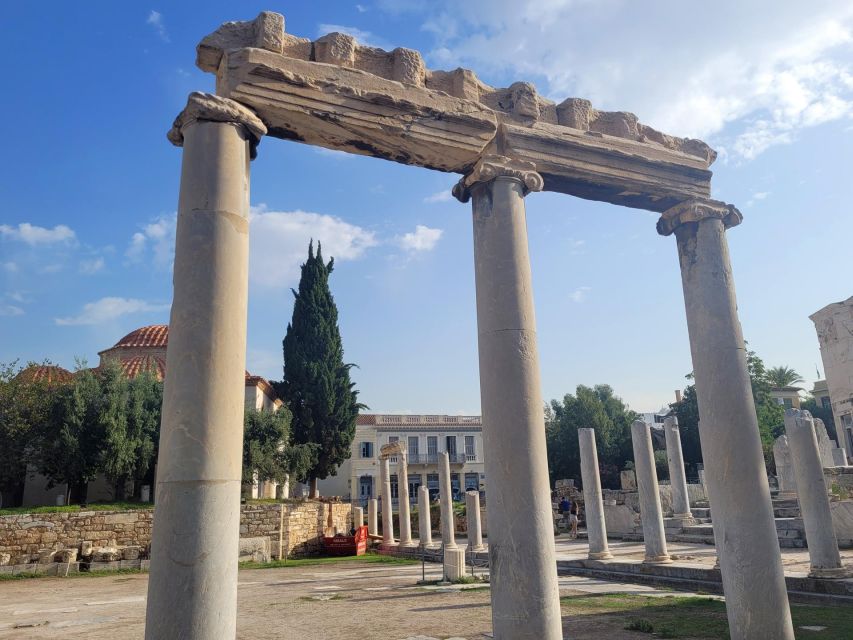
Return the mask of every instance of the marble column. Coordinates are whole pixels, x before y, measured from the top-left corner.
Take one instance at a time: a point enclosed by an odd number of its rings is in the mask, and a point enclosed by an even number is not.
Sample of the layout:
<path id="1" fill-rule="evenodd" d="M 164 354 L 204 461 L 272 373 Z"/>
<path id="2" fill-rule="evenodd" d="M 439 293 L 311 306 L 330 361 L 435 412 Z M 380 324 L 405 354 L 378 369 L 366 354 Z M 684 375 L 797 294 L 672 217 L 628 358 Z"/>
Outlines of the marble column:
<path id="1" fill-rule="evenodd" d="M 364 511 L 362 507 L 353 507 L 353 528 L 358 529 L 364 525 Z"/>
<path id="2" fill-rule="evenodd" d="M 467 530 L 468 550 L 476 552 L 485 550 L 482 537 L 481 517 L 480 510 L 479 491 L 466 491 L 466 516 Z"/>
<path id="3" fill-rule="evenodd" d="M 368 503 L 368 534 L 374 536 L 378 535 L 378 506 L 376 498 L 369 498 Z"/>
<path id="4" fill-rule="evenodd" d="M 427 485 L 420 485 L 418 493 L 419 539 L 421 545 L 426 546 L 432 544 L 431 519 L 429 491 Z"/>
<path id="5" fill-rule="evenodd" d="M 452 490 L 449 460 L 449 456 L 447 452 L 441 452 L 439 457 L 440 500 L 442 541 L 445 549 L 450 548 L 456 548 L 452 495 Z"/>
<path id="6" fill-rule="evenodd" d="M 390 462 L 388 458 L 380 458 L 380 476 L 381 486 L 382 538 L 384 544 L 394 544 L 393 516 L 393 505 L 391 493 Z"/>
<path id="7" fill-rule="evenodd" d="M 595 560 L 612 558 L 608 545 L 605 521 L 594 428 L 580 428 L 578 432 L 585 515 L 589 548 L 588 557 Z"/>
<path id="8" fill-rule="evenodd" d="M 233 101 L 208 94 L 193 93 L 168 135 L 173 144 L 184 147 L 177 224 L 167 368 L 169 372 L 164 389 L 145 636 L 149 640 L 176 638 L 191 640 L 234 638 L 236 633 L 237 563 L 239 533 L 248 281 L 248 254 L 249 162 L 265 127 L 252 111 Z"/>
<path id="9" fill-rule="evenodd" d="M 692 518 L 687 484 L 678 423 L 677 418 L 672 415 L 664 419 L 663 427 L 665 435 L 667 459 L 672 493 L 672 502 L 673 518 L 688 519 Z"/>
<path id="10" fill-rule="evenodd" d="M 798 491 L 799 502 L 802 514 L 810 560 L 810 577 L 844 577 L 846 572 L 842 565 L 831 514 L 828 493 L 823 474 L 823 462 L 814 423 L 810 412 L 794 409 L 787 409 L 785 413 L 785 430 L 788 437 Z"/>
<path id="11" fill-rule="evenodd" d="M 791 456 L 789 441 L 787 435 L 780 435 L 774 442 L 773 451 L 778 488 L 778 498 L 797 499 L 796 483 L 796 479 Z"/>
<path id="12" fill-rule="evenodd" d="M 713 527 L 718 550 L 730 632 L 733 640 L 764 638 L 791 640 L 794 636 L 773 513 L 746 359 L 746 350 L 738 317 L 733 279 L 725 230 L 741 222 L 742 216 L 734 206 L 712 200 L 690 200 L 665 211 L 658 223 L 658 232 L 664 235 L 676 234 L 691 351 L 698 400 L 700 441 L 706 473 L 706 486 L 713 517 Z"/>
<path id="13" fill-rule="evenodd" d="M 632 440 L 641 514 L 641 518 L 645 548 L 645 563 L 671 563 L 667 548 L 654 455 L 649 424 L 637 419 L 632 425 Z"/>
<path id="14" fill-rule="evenodd" d="M 543 180 L 532 163 L 488 154 L 454 188 L 454 195 L 463 202 L 473 199 L 473 228 L 481 402 L 483 418 L 485 470 L 488 484 L 489 540 L 492 615 L 494 638 L 553 640 L 562 638 L 562 630 L 542 400 L 524 199 L 527 192 L 542 190 Z"/>
<path id="15" fill-rule="evenodd" d="M 410 503 L 408 491 L 408 480 L 407 457 L 407 453 L 400 453 L 398 456 L 397 473 L 398 477 L 398 502 L 399 524 L 399 544 L 405 546 L 412 546 L 413 544 L 411 533 L 411 516 Z"/>

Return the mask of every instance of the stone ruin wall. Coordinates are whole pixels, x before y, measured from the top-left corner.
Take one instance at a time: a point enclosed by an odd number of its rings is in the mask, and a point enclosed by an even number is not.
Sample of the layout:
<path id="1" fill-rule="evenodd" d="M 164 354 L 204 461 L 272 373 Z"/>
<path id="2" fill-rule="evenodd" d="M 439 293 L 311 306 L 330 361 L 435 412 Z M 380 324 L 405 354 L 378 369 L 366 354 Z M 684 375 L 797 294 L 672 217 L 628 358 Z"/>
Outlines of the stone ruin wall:
<path id="1" fill-rule="evenodd" d="M 151 539 L 153 508 L 128 511 L 93 511 L 22 514 L 0 516 L 0 560 L 9 555 L 4 564 L 26 564 L 37 561 L 40 551 L 47 549 L 80 549 L 83 542 L 90 542 L 94 548 L 141 547 L 141 553 L 146 558 Z M 273 553 L 277 553 L 282 506 L 284 509 L 284 542 L 288 557 L 310 556 L 319 552 L 322 544 L 321 537 L 326 527 L 330 503 L 309 501 L 278 504 L 250 504 L 241 506 L 240 537 L 245 538 L 269 537 Z M 331 503 L 334 525 L 341 531 L 349 531 L 351 524 L 351 509 L 349 503 Z"/>

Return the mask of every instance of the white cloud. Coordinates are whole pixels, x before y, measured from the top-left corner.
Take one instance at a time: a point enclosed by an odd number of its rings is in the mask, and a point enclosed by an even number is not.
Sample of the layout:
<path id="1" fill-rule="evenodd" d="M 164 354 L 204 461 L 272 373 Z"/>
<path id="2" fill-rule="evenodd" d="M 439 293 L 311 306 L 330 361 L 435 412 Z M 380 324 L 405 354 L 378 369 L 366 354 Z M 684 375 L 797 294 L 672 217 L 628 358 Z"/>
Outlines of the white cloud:
<path id="1" fill-rule="evenodd" d="M 91 275 L 100 272 L 105 266 L 105 262 L 102 256 L 94 259 L 81 261 L 79 265 L 79 272 L 87 275 Z"/>
<path id="2" fill-rule="evenodd" d="M 349 27 L 343 24 L 334 24 L 322 23 L 317 25 L 317 37 L 321 37 L 331 33 L 344 33 L 358 40 L 359 44 L 364 44 L 373 47 L 377 47 L 381 45 L 373 41 L 373 34 L 357 27 Z"/>
<path id="3" fill-rule="evenodd" d="M 745 206 L 747 207 L 751 206 L 756 202 L 764 200 L 770 195 L 770 192 L 754 192 L 747 201 Z"/>
<path id="4" fill-rule="evenodd" d="M 94 302 L 85 304 L 80 315 L 62 318 L 55 318 L 55 324 L 62 326 L 77 325 L 97 325 L 114 320 L 123 316 L 147 313 L 162 312 L 169 309 L 170 304 L 153 304 L 139 299 L 116 297 L 104 297 Z"/>
<path id="5" fill-rule="evenodd" d="M 576 303 L 580 303 L 584 302 L 587 298 L 588 293 L 592 288 L 588 286 L 582 286 L 575 289 L 570 295 L 571 300 Z"/>
<path id="6" fill-rule="evenodd" d="M 450 189 L 444 189 L 424 198 L 424 203 L 431 203 L 448 202 L 452 200 L 452 193 Z"/>
<path id="7" fill-rule="evenodd" d="M 25 313 L 23 309 L 17 306 L 13 305 L 6 305 L 0 304 L 0 316 L 19 316 Z"/>
<path id="8" fill-rule="evenodd" d="M 358 12 L 360 13 L 364 13 L 368 11 L 367 7 L 361 4 L 356 4 L 355 6 Z"/>
<path id="9" fill-rule="evenodd" d="M 134 233 L 125 252 L 125 256 L 130 263 L 141 263 L 146 257 L 149 246 L 153 254 L 151 258 L 154 266 L 161 269 L 170 269 L 173 261 L 177 215 L 172 214 L 168 216 L 161 216 L 153 222 L 144 225 L 141 232 Z"/>
<path id="10" fill-rule="evenodd" d="M 23 242 L 31 246 L 59 244 L 73 244 L 76 240 L 76 234 L 72 229 L 65 225 L 56 225 L 52 229 L 26 223 L 20 223 L 15 227 L 4 224 L 0 225 L 0 235 L 7 238 Z"/>
<path id="11" fill-rule="evenodd" d="M 853 5 L 847 0 L 775 3 L 771 12 L 765 4 L 728 0 L 702 4 L 665 2 L 645 3 L 641 12 L 628 0 L 470 0 L 463 4 L 446 0 L 430 3 L 412 3 L 407 0 L 384 0 L 379 6 L 392 11 L 408 10 L 425 14 L 423 28 L 434 36 L 434 48 L 428 55 L 431 67 L 467 66 L 503 83 L 518 79 L 538 82 L 540 92 L 558 101 L 572 95 L 591 99 L 597 108 L 634 111 L 644 122 L 675 135 L 710 138 L 713 143 L 725 145 L 736 159 L 752 159 L 772 145 L 793 142 L 801 129 L 853 115 L 853 66 L 849 55 L 853 38 Z"/>
<path id="12" fill-rule="evenodd" d="M 150 25 L 164 42 L 169 42 L 169 37 L 165 27 L 163 15 L 157 11 L 151 10 L 146 20 L 146 24 Z"/>
<path id="13" fill-rule="evenodd" d="M 3 268 L 6 272 L 13 273 L 17 272 L 19 270 L 18 265 L 14 262 L 9 261 L 3 264 Z"/>
<path id="14" fill-rule="evenodd" d="M 324 258 L 334 257 L 336 262 L 358 259 L 370 248 L 376 245 L 377 241 L 373 232 L 347 222 L 335 216 L 301 211 L 268 211 L 264 205 L 252 208 L 250 216 L 250 280 L 260 286 L 274 288 L 293 286 L 299 281 L 300 265 L 306 260 L 309 241 L 313 239 L 316 245 L 321 242 Z"/>
<path id="15" fill-rule="evenodd" d="M 415 231 L 407 233 L 397 239 L 398 242 L 402 249 L 413 252 L 431 251 L 436 245 L 443 234 L 443 230 L 434 228 L 430 228 L 424 225 L 416 225 Z"/>

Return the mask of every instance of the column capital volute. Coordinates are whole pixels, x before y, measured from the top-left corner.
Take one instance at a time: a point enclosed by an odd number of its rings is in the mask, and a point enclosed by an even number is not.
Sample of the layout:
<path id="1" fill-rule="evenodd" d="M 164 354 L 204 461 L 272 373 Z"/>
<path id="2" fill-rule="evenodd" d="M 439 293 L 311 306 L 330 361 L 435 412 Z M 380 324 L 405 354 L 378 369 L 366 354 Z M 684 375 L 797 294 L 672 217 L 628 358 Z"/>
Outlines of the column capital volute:
<path id="1" fill-rule="evenodd" d="M 231 99 L 203 92 L 193 92 L 189 94 L 186 107 L 179 113 L 167 135 L 170 142 L 176 146 L 183 146 L 184 137 L 183 129 L 200 121 L 241 124 L 248 133 L 251 158 L 256 158 L 256 149 L 261 139 L 267 132 L 267 127 L 259 117 L 249 108 Z"/>
<path id="2" fill-rule="evenodd" d="M 698 222 L 705 219 L 721 219 L 726 229 L 736 226 L 742 222 L 743 216 L 735 206 L 723 202 L 710 199 L 692 199 L 680 203 L 663 212 L 657 223 L 657 232 L 664 236 L 671 235 L 677 227 L 690 222 Z"/>
<path id="3" fill-rule="evenodd" d="M 532 191 L 541 191 L 544 185 L 543 177 L 537 172 L 534 162 L 519 160 L 502 155 L 490 154 L 481 157 L 470 172 L 461 178 L 453 188 L 452 193 L 459 201 L 465 203 L 470 199 L 472 188 L 479 183 L 484 183 L 502 177 L 517 179 L 522 183 L 525 195 Z"/>

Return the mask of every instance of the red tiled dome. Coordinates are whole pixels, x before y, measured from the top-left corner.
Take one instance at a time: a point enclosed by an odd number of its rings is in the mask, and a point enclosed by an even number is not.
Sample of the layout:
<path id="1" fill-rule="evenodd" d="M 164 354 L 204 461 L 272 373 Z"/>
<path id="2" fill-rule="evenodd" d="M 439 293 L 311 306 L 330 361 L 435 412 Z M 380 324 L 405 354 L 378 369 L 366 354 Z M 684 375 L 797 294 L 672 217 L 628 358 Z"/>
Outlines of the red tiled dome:
<path id="1" fill-rule="evenodd" d="M 119 361 L 124 376 L 130 379 L 134 378 L 143 372 L 148 371 L 154 373 L 158 380 L 163 381 L 165 374 L 166 364 L 164 359 L 156 356 L 146 355 L 141 355 Z"/>
<path id="2" fill-rule="evenodd" d="M 125 336 L 116 343 L 113 348 L 122 347 L 166 347 L 168 340 L 168 325 L 161 324 L 142 327 L 133 331 Z"/>
<path id="3" fill-rule="evenodd" d="M 71 372 L 61 367 L 53 365 L 33 365 L 22 370 L 16 377 L 26 382 L 37 382 L 51 384 L 63 384 L 71 382 L 73 376 Z"/>

